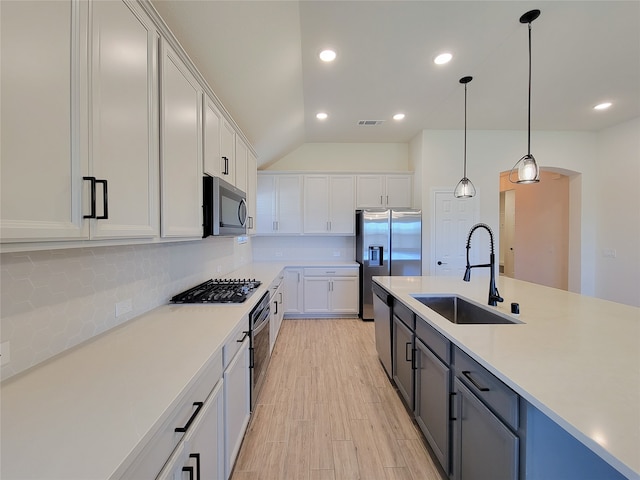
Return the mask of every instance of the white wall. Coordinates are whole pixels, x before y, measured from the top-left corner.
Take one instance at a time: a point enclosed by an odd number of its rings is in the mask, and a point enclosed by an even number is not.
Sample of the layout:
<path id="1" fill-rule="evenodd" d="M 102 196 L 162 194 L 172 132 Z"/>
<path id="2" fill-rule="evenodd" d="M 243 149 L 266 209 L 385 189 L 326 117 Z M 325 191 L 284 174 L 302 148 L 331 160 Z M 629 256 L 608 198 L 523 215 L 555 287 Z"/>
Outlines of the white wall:
<path id="1" fill-rule="evenodd" d="M 597 238 L 595 251 L 596 265 L 595 296 L 640 307 L 640 123 L 640 117 L 598 133 L 598 160 L 596 175 L 598 180 L 595 191 L 589 193 L 597 198 Z M 605 256 L 605 250 L 615 251 L 615 257 Z"/>
<path id="2" fill-rule="evenodd" d="M 208 238 L 193 242 L 111 247 L 104 247 L 11 253 L 3 253 L 0 257 L 2 281 L 0 331 L 2 342 L 10 342 L 10 362 L 2 367 L 1 378 L 5 379 L 156 307 L 167 303 L 172 296 L 209 278 L 220 276 L 252 261 L 251 241 L 239 245 L 235 238 Z M 132 312 L 115 317 L 115 304 L 132 299 Z"/>
<path id="3" fill-rule="evenodd" d="M 580 183 L 582 191 L 580 199 L 582 205 L 579 222 L 571 221 L 573 228 L 579 229 L 579 257 L 570 258 L 570 286 L 584 294 L 594 295 L 595 261 L 594 257 L 597 217 L 596 200 L 594 196 L 597 180 L 597 134 L 584 132 L 532 132 L 532 153 L 541 166 L 582 173 Z M 526 153 L 527 141 L 526 132 L 516 131 L 467 131 L 467 175 L 474 184 L 478 193 L 479 221 L 486 223 L 495 231 L 499 231 L 499 179 L 501 171 L 508 171 Z M 452 190 L 463 174 L 463 132 L 447 130 L 425 130 L 420 133 L 421 143 L 414 139 L 411 143 L 411 158 L 415 155 L 414 147 L 422 146 L 422 208 L 426 220 L 432 213 L 432 189 L 446 187 Z M 431 229 L 430 222 L 424 221 L 423 229 L 423 272 L 429 275 L 429 264 Z M 572 282 L 571 278 L 578 276 L 578 282 Z"/>
<path id="4" fill-rule="evenodd" d="M 384 172 L 401 171 L 405 172 L 410 170 L 408 160 L 408 144 L 402 143 L 305 143 L 297 149 L 269 166 L 267 170 L 294 171 L 339 171 L 362 172 Z"/>

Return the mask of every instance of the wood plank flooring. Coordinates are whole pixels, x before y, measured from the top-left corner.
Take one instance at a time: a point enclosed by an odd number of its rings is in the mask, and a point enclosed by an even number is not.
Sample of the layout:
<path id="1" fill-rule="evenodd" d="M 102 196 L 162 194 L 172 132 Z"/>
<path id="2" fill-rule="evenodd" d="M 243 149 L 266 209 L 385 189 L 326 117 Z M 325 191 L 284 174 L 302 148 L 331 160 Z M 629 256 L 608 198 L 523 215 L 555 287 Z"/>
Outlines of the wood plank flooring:
<path id="1" fill-rule="evenodd" d="M 281 331 L 272 355 L 264 386 L 236 462 L 232 480 L 339 480 L 344 479 L 383 480 L 443 480 L 417 429 L 385 374 L 375 351 L 373 322 L 363 322 L 358 319 L 287 320 L 283 322 Z"/>

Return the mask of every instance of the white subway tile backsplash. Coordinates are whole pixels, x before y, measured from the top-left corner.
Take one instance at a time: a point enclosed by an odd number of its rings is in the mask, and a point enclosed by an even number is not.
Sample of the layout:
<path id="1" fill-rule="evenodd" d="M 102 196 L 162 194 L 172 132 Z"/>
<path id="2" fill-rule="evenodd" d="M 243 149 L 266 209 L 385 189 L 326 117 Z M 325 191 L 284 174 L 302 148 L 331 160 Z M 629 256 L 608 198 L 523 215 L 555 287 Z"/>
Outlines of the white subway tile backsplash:
<path id="1" fill-rule="evenodd" d="M 116 326 L 169 301 L 174 294 L 209 278 L 223 275 L 253 260 L 251 241 L 239 245 L 234 238 L 210 238 L 200 241 L 177 243 L 113 247 L 79 248 L 73 249 L 0 254 L 1 277 L 0 302 L 0 340 L 11 342 L 11 361 L 1 367 L 1 378 L 6 379 Z M 132 311 L 115 317 L 115 304 L 132 298 Z"/>

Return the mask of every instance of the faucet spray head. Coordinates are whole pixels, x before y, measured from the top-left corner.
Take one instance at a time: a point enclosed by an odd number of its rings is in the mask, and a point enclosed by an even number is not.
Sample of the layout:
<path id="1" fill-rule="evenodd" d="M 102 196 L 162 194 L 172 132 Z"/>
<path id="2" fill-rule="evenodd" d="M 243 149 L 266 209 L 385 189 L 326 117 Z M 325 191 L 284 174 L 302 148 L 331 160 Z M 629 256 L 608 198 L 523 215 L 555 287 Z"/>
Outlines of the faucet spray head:
<path id="1" fill-rule="evenodd" d="M 471 267 L 470 265 L 467 265 L 463 279 L 463 281 L 468 282 L 470 281 Z"/>

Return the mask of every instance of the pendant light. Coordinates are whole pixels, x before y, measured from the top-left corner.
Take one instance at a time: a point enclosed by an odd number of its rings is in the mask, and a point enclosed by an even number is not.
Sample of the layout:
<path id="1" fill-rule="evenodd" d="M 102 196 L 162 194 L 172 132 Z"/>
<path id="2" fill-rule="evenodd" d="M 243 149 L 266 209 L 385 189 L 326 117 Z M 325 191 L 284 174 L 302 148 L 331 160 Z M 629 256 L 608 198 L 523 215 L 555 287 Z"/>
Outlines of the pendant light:
<path id="1" fill-rule="evenodd" d="M 519 18 L 520 23 L 528 24 L 529 50 L 529 77 L 528 100 L 528 145 L 527 154 L 522 157 L 513 167 L 509 174 L 509 179 L 511 183 L 517 183 L 526 184 L 539 182 L 539 169 L 535 159 L 531 153 L 530 145 L 531 133 L 531 23 L 540 16 L 540 10 L 535 9 L 524 14 Z M 512 175 L 516 169 L 518 176 L 517 182 L 512 179 Z"/>
<path id="2" fill-rule="evenodd" d="M 467 84 L 472 80 L 472 76 L 465 76 L 458 81 L 462 84 L 464 84 L 465 96 L 465 106 L 464 129 L 464 162 L 463 177 L 456 186 L 454 192 L 454 196 L 457 198 L 467 198 L 475 196 L 476 192 L 475 188 L 471 181 L 466 177 L 466 158 L 467 148 L 466 144 L 467 132 Z"/>

